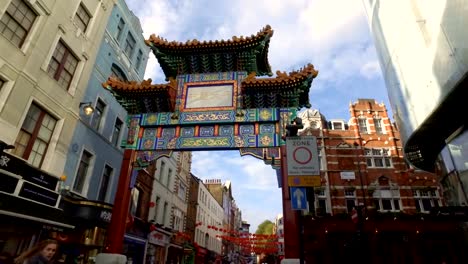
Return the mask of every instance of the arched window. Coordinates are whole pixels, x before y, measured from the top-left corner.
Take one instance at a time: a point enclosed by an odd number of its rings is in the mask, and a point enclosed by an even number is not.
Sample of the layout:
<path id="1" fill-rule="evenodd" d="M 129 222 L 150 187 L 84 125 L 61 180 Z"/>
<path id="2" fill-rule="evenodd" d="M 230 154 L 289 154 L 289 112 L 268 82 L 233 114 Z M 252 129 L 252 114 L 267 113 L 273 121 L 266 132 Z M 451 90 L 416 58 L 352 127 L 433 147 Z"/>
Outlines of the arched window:
<path id="1" fill-rule="evenodd" d="M 127 77 L 126 76 L 119 66 L 115 65 L 117 64 L 112 64 L 111 71 L 111 76 L 112 76 L 124 81 L 128 81 Z"/>

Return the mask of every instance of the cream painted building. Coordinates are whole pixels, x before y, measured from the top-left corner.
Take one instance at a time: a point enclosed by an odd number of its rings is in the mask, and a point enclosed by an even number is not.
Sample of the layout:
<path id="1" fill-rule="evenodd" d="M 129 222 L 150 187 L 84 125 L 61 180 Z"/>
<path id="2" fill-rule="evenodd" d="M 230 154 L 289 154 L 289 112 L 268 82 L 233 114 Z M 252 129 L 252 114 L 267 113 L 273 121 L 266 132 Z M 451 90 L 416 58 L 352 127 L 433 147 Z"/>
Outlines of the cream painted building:
<path id="1" fill-rule="evenodd" d="M 220 232 L 212 228 L 208 228 L 208 226 L 213 226 L 221 229 L 223 225 L 224 213 L 223 207 L 221 206 L 213 196 L 205 185 L 206 184 L 199 183 L 198 198 L 197 214 L 196 223 L 201 223 L 201 225 L 198 225 L 195 230 L 195 242 L 205 249 L 212 251 L 218 254 L 221 254 L 222 248 L 222 240 L 216 235 L 227 235 Z"/>
<path id="2" fill-rule="evenodd" d="M 11 153 L 28 160 L 31 164 L 57 176 L 62 175 L 70 143 L 79 115 L 79 106 L 88 83 L 98 49 L 113 5 L 115 0 L 70 0 L 64 1 L 42 0 L 5 0 L 0 2 L 0 122 L 1 132 L 0 139 L 16 147 Z"/>
<path id="3" fill-rule="evenodd" d="M 155 202 L 156 206 L 149 209 L 149 220 L 154 220 L 154 222 L 177 231 L 183 232 L 185 228 L 185 222 L 187 211 L 187 198 L 189 187 L 189 183 L 191 160 L 192 155 L 191 152 L 173 152 L 170 157 L 161 157 L 156 162 L 156 167 L 157 169 L 154 176 L 155 180 L 153 184 L 153 189 L 151 201 Z"/>

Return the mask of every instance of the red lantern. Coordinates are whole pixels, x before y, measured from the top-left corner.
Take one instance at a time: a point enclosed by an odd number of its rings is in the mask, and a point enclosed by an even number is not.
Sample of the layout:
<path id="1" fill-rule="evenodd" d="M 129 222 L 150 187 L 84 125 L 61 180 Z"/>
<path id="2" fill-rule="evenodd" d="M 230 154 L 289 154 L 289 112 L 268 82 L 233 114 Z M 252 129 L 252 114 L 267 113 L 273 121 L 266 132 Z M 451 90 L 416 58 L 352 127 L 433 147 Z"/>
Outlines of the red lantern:
<path id="1" fill-rule="evenodd" d="M 149 205 L 150 208 L 152 208 L 156 206 L 156 203 L 154 202 L 150 202 Z"/>
<path id="2" fill-rule="evenodd" d="M 150 226 L 150 231 L 155 231 L 156 230 L 156 226 L 152 224 Z"/>

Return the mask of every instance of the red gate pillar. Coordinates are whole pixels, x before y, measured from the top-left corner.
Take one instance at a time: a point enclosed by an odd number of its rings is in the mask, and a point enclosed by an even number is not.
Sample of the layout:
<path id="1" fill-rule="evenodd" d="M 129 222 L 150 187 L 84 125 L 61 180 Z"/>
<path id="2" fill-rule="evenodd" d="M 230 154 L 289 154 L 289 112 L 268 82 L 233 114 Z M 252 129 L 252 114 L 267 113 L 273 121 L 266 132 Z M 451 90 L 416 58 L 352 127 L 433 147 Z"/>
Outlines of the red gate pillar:
<path id="1" fill-rule="evenodd" d="M 298 215 L 292 208 L 291 200 L 290 196 L 290 192 L 288 184 L 287 163 L 286 146 L 282 145 L 281 147 L 281 168 L 282 190 L 283 212 L 284 236 L 284 243 L 285 259 L 300 259 L 300 249 L 299 239 L 303 239 L 299 235 Z"/>
<path id="2" fill-rule="evenodd" d="M 108 229 L 106 253 L 121 254 L 123 250 L 123 244 L 130 202 L 131 192 L 130 185 L 133 169 L 133 162 L 135 161 L 136 151 L 132 149 L 126 149 L 124 152 L 119 179 L 112 212 L 112 216 L 109 228 Z"/>

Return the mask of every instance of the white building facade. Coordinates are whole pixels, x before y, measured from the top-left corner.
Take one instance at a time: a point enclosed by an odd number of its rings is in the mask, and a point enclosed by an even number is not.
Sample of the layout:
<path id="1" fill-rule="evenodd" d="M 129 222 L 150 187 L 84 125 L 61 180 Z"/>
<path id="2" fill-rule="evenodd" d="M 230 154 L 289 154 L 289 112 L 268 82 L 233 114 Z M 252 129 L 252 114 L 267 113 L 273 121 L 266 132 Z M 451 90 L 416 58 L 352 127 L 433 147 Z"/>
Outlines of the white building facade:
<path id="1" fill-rule="evenodd" d="M 201 224 L 196 227 L 195 232 L 195 242 L 202 247 L 206 249 L 214 252 L 217 254 L 221 254 L 222 248 L 222 239 L 216 236 L 221 234 L 213 228 L 208 228 L 208 226 L 222 227 L 223 225 L 224 213 L 223 208 L 216 200 L 204 184 L 200 182 L 199 187 L 198 194 L 198 198 L 197 215 L 196 222 Z"/>

